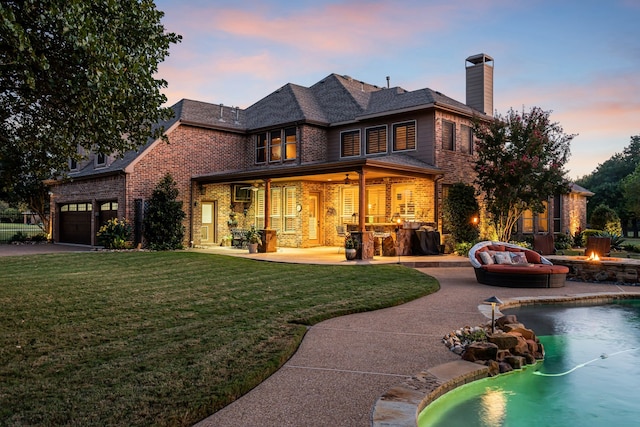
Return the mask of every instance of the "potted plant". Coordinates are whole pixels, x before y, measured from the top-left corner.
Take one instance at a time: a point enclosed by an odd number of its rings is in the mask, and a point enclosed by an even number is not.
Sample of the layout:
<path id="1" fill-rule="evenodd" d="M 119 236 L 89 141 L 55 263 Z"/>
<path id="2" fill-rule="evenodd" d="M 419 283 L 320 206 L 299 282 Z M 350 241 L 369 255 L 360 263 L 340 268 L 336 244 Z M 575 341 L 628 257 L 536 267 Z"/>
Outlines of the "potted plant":
<path id="1" fill-rule="evenodd" d="M 232 239 L 232 235 L 224 235 L 221 240 L 221 246 L 230 246 L 231 244 Z"/>
<path id="2" fill-rule="evenodd" d="M 356 239 L 348 233 L 345 238 L 345 256 L 347 260 L 352 260 L 356 258 L 356 255 L 358 243 Z"/>
<path id="3" fill-rule="evenodd" d="M 246 232 L 245 237 L 248 247 L 250 253 L 257 253 L 258 249 L 258 245 L 261 241 L 261 234 L 256 230 L 255 226 L 251 226 L 251 228 Z"/>

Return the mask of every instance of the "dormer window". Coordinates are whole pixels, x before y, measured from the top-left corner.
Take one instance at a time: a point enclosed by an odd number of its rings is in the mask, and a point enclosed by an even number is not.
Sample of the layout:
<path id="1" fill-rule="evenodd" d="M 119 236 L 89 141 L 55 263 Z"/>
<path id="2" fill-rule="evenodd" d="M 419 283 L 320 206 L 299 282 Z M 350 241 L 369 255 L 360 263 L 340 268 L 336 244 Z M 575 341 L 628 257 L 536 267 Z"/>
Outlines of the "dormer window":
<path id="1" fill-rule="evenodd" d="M 255 164 L 268 163 L 279 163 L 285 161 L 293 160 L 297 158 L 297 130 L 294 126 L 290 128 L 280 129 L 256 135 L 256 143 L 255 147 L 256 153 Z"/>
<path id="2" fill-rule="evenodd" d="M 78 168 L 78 163 L 76 159 L 72 158 L 69 161 L 69 167 L 70 171 L 76 171 Z"/>
<path id="3" fill-rule="evenodd" d="M 96 167 L 102 167 L 106 166 L 107 161 L 107 157 L 106 155 L 102 153 L 98 153 L 96 156 Z"/>

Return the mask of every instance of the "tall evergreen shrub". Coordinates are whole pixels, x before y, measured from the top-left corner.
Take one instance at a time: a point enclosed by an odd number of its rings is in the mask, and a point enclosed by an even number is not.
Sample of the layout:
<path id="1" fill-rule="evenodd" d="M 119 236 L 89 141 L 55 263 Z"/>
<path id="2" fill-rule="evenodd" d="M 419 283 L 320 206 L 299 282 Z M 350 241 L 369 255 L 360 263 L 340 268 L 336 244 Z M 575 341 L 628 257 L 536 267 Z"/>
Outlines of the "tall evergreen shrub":
<path id="1" fill-rule="evenodd" d="M 159 183 L 154 190 L 145 213 L 144 222 L 144 235 L 147 241 L 147 245 L 154 250 L 166 250 L 181 249 L 185 232 L 185 228 L 182 222 L 186 215 L 182 208 L 182 202 L 176 200 L 179 192 L 176 183 L 168 172 Z"/>
<path id="2" fill-rule="evenodd" d="M 590 228 L 600 230 L 602 230 L 611 234 L 622 235 L 622 229 L 620 219 L 617 213 L 610 207 L 604 204 L 599 204 L 594 210 L 590 218 Z"/>
<path id="3" fill-rule="evenodd" d="M 474 242 L 478 239 L 479 233 L 477 224 L 473 224 L 472 219 L 479 215 L 479 206 L 475 194 L 475 187 L 462 183 L 456 183 L 450 187 L 448 194 L 444 201 L 444 210 L 443 208 L 444 219 L 455 243 L 470 242 Z"/>

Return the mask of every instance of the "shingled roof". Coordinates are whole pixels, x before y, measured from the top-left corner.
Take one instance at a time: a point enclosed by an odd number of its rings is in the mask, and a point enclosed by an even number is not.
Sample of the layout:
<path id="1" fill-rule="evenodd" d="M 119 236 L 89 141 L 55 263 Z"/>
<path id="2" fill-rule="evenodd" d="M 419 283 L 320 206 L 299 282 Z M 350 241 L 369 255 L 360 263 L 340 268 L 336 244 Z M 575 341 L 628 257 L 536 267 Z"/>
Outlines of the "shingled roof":
<path id="1" fill-rule="evenodd" d="M 460 102 L 427 88 L 414 91 L 408 91 L 399 87 L 383 88 L 354 79 L 348 76 L 332 73 L 310 87 L 288 83 L 244 110 L 234 107 L 186 99 L 182 99 L 171 107 L 175 113 L 173 118 L 157 125 L 167 130 L 178 122 L 189 125 L 200 126 L 234 132 L 249 133 L 264 129 L 296 123 L 310 123 L 323 126 L 359 120 L 368 116 L 391 114 L 396 111 L 437 106 L 453 108 L 471 115 L 478 112 Z M 99 174 L 109 174 L 122 171 L 154 142 L 151 138 L 146 145 L 137 150 L 128 152 L 122 158 L 117 158 L 106 167 L 95 168 L 93 162 L 86 164 L 83 169 L 69 173 L 70 177 L 80 177 Z"/>

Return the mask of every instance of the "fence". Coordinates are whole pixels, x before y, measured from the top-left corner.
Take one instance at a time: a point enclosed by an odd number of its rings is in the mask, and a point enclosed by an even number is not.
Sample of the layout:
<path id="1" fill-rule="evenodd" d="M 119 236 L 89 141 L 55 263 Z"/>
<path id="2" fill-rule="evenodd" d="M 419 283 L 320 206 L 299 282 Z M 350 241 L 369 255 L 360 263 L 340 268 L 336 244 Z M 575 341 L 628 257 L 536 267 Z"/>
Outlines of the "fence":
<path id="1" fill-rule="evenodd" d="M 43 240 L 45 233 L 38 223 L 36 215 L 31 213 L 21 213 L 16 211 L 14 212 L 8 210 L 0 213 L 0 243 L 7 243 L 16 240 L 25 240 L 34 238 Z"/>

